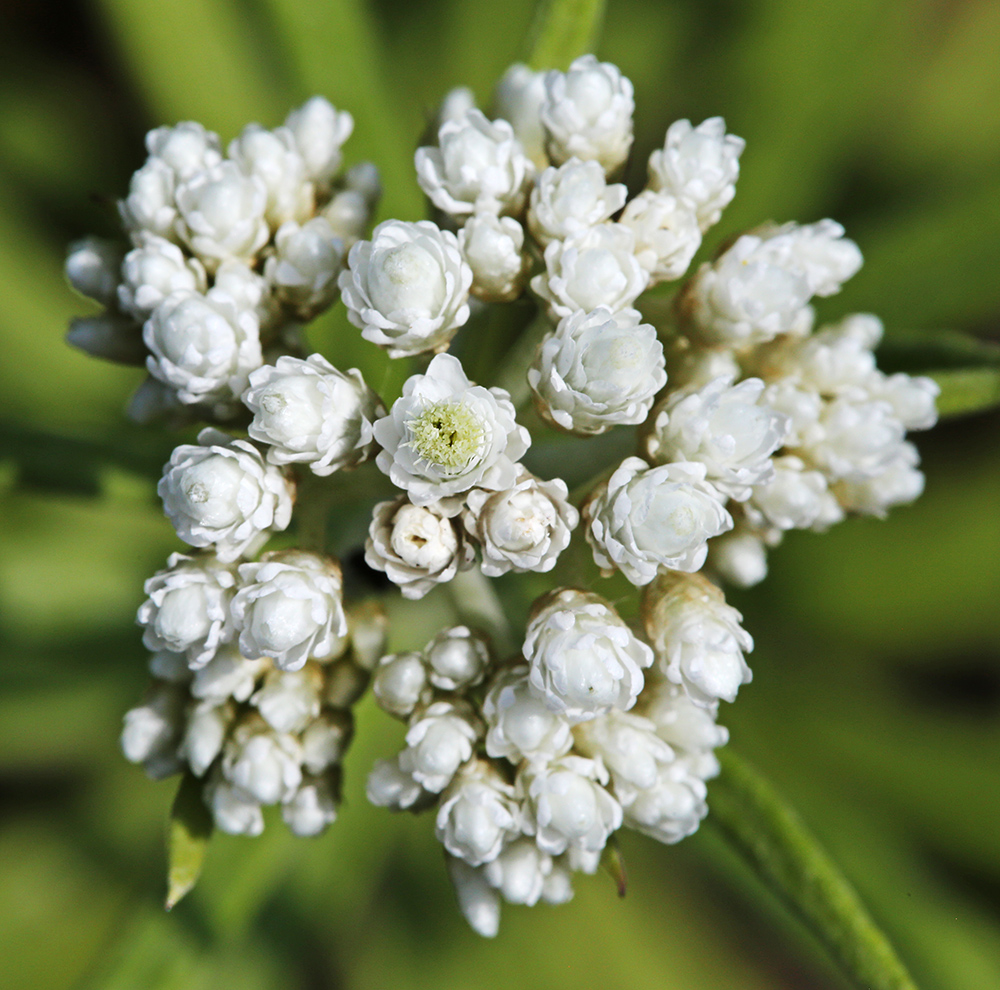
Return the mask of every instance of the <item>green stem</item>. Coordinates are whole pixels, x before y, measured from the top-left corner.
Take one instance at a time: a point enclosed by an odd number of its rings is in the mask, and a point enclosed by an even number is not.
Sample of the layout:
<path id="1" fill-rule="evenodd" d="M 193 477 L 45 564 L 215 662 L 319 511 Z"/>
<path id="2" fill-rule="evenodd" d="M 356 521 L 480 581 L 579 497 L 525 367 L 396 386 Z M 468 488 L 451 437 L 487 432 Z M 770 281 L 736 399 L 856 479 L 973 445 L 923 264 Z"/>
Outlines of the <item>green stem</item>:
<path id="1" fill-rule="evenodd" d="M 574 59 L 595 49 L 599 38 L 605 7 L 605 0 L 541 0 L 537 7 L 529 38 L 527 64 L 536 71 L 551 69 L 565 70 Z"/>
<path id="2" fill-rule="evenodd" d="M 518 651 L 519 645 L 515 640 L 510 623 L 491 581 L 476 566 L 468 570 L 459 572 L 447 586 L 461 618 L 471 626 L 481 629 L 491 636 L 497 655 L 502 658 Z"/>
<path id="3" fill-rule="evenodd" d="M 710 789 L 711 820 L 719 825 L 739 852 L 747 859 L 764 882 L 796 910 L 827 947 L 849 977 L 863 990 L 916 990 L 916 986 L 885 935 L 878 928 L 852 886 L 796 813 L 757 771 L 729 748 L 718 751 L 723 773 Z"/>

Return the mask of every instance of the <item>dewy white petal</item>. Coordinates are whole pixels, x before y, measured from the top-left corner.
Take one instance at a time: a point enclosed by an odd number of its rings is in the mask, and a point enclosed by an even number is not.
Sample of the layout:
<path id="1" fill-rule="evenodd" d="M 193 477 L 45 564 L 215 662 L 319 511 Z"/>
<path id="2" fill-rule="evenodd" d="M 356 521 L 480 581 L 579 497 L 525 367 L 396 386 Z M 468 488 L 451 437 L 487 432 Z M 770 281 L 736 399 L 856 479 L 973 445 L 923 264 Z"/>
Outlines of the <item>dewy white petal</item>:
<path id="1" fill-rule="evenodd" d="M 386 349 L 391 357 L 401 357 L 446 348 L 453 335 L 469 318 L 468 296 L 473 272 L 463 258 L 455 235 L 427 221 L 409 223 L 390 219 L 375 227 L 371 240 L 358 242 L 350 250 L 347 269 L 339 275 L 339 283 L 350 321 L 362 330 L 362 336 Z"/>
<path id="2" fill-rule="evenodd" d="M 199 432 L 199 445 L 181 445 L 175 449 L 157 488 L 167 514 L 181 538 L 193 546 L 204 547 L 214 545 L 219 560 L 228 564 L 263 543 L 269 531 L 286 529 L 291 517 L 292 494 L 288 483 L 278 468 L 266 465 L 258 450 L 246 441 L 234 439 L 210 427 Z"/>
<path id="3" fill-rule="evenodd" d="M 565 240 L 551 242 L 545 250 L 546 271 L 532 278 L 531 287 L 546 304 L 550 316 L 554 321 L 580 310 L 590 311 L 603 306 L 614 312 L 629 308 L 648 285 L 649 275 L 635 256 L 635 235 L 631 229 L 619 223 L 603 223 L 568 236 Z"/>
<path id="4" fill-rule="evenodd" d="M 553 867 L 552 858 L 541 850 L 530 838 L 522 837 L 506 845 L 497 857 L 484 867 L 483 874 L 490 885 L 497 890 L 507 903 L 534 905 L 542 896 L 546 880 L 551 875 Z"/>
<path id="5" fill-rule="evenodd" d="M 695 128 L 688 120 L 678 120 L 669 127 L 663 148 L 652 152 L 649 161 L 650 189 L 671 195 L 690 205 L 695 212 L 702 232 L 718 221 L 722 211 L 735 196 L 735 185 L 739 172 L 739 157 L 745 146 L 745 140 L 725 132 L 725 122 L 720 116 L 705 120 Z"/>
<path id="6" fill-rule="evenodd" d="M 527 376 L 541 416 L 559 428 L 579 435 L 601 434 L 615 425 L 643 423 L 657 393 L 667 382 L 663 349 L 654 327 L 642 323 L 638 311 L 630 309 L 615 313 L 603 306 L 589 312 L 578 311 L 564 318 L 541 342 Z"/>
<path id="7" fill-rule="evenodd" d="M 405 598 L 420 599 L 437 584 L 450 581 L 459 570 L 471 567 L 474 557 L 473 547 L 466 542 L 458 522 L 442 513 L 440 504 L 417 506 L 410 503 L 405 495 L 396 500 L 378 503 L 375 507 L 365 547 L 365 561 L 369 567 L 381 571 L 400 588 Z"/>
<path id="8" fill-rule="evenodd" d="M 546 168 L 538 178 L 531 193 L 528 223 L 532 233 L 543 247 L 553 240 L 560 240 L 608 220 L 624 206 L 627 198 L 627 189 L 622 183 L 607 184 L 604 170 L 598 162 L 572 158 L 560 166 Z"/>
<path id="9" fill-rule="evenodd" d="M 653 653 L 647 645 L 636 638 L 607 601 L 597 595 L 574 589 L 559 589 L 535 603 L 522 651 L 530 666 L 529 682 L 550 710 L 562 714 L 572 722 L 584 721 L 606 712 L 613 706 L 627 711 L 634 704 L 643 686 L 642 669 L 652 664 Z"/>
<path id="10" fill-rule="evenodd" d="M 554 164 L 561 164 L 572 157 L 598 161 L 609 175 L 625 162 L 632 144 L 632 117 L 634 110 L 633 87 L 616 66 L 609 63 L 599 63 L 593 55 L 585 55 L 576 59 L 566 72 L 550 71 L 545 78 L 545 97 L 538 111 L 546 134 L 546 150 Z"/>
<path id="11" fill-rule="evenodd" d="M 646 589 L 643 600 L 643 618 L 647 634 L 657 655 L 659 668 L 668 680 L 681 686 L 695 703 L 708 706 L 719 700 L 734 701 L 740 685 L 751 681 L 752 675 L 743 655 L 753 649 L 753 640 L 741 625 L 742 615 L 726 603 L 722 591 L 698 573 L 690 575 L 671 573 L 660 577 Z"/>
<path id="12" fill-rule="evenodd" d="M 438 147 L 421 147 L 415 153 L 415 164 L 418 182 L 425 193 L 439 209 L 457 218 L 476 213 L 518 213 L 523 207 L 527 185 L 533 176 L 534 166 L 525 154 L 509 123 L 501 119 L 491 123 L 480 110 L 472 107 L 459 117 L 445 120 L 438 131 Z"/>
<path id="13" fill-rule="evenodd" d="M 326 476 L 337 470 L 354 467 L 370 457 L 373 450 L 373 421 L 386 411 L 377 396 L 368 387 L 359 371 L 352 369 L 344 374 L 318 354 L 313 354 L 303 360 L 285 355 L 251 373 L 243 401 L 255 416 L 247 431 L 253 439 L 269 445 L 267 460 L 274 464 L 307 463 L 315 475 Z"/>
<path id="14" fill-rule="evenodd" d="M 595 496 L 585 509 L 590 521 L 585 533 L 598 566 L 605 570 L 620 569 L 633 584 L 644 585 L 652 581 L 661 567 L 675 570 L 696 571 L 703 565 L 707 554 L 707 540 L 733 527 L 733 520 L 722 504 L 722 495 L 706 480 L 706 467 L 700 463 L 678 462 L 650 469 L 641 458 L 631 457 L 625 459 L 609 480 L 606 488 Z"/>
<path id="15" fill-rule="evenodd" d="M 382 448 L 375 461 L 396 486 L 405 490 L 414 504 L 423 505 L 464 493 L 475 487 L 497 490 L 513 485 L 516 475 L 515 462 L 521 458 L 531 442 L 527 430 L 516 423 L 514 409 L 507 392 L 498 388 L 487 389 L 472 384 L 465 375 L 459 360 L 443 353 L 431 360 L 425 374 L 411 376 L 404 385 L 403 394 L 393 405 L 389 414 L 375 422 L 374 437 Z"/>
<path id="16" fill-rule="evenodd" d="M 342 601 L 342 580 L 339 565 L 332 559 L 296 549 L 264 555 L 259 562 L 242 564 L 239 569 L 241 586 L 231 604 L 233 621 L 238 630 L 241 651 L 248 656 L 270 656 L 283 670 L 299 670 L 309 657 L 328 659 L 341 654 L 348 629 Z"/>

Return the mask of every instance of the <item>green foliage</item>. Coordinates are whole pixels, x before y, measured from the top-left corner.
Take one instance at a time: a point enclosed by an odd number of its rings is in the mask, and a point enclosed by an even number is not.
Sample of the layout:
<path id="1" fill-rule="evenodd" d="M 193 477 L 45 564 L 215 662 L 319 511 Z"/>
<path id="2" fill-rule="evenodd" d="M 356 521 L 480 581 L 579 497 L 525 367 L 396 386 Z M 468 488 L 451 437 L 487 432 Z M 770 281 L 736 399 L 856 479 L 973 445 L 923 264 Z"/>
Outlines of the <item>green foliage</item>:
<path id="1" fill-rule="evenodd" d="M 194 886 L 202 870 L 213 830 L 212 817 L 202 798 L 204 782 L 189 771 L 183 776 L 171 810 L 168 839 L 168 890 L 165 903 L 166 910 L 172 909 Z"/>

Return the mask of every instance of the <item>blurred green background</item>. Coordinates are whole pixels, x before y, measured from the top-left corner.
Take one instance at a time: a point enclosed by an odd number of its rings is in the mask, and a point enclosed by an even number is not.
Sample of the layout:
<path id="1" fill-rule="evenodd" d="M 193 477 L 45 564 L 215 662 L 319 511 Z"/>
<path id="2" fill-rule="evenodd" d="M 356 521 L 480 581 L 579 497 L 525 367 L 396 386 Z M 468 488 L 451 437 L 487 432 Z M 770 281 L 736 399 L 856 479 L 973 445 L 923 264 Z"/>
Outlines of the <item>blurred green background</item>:
<path id="1" fill-rule="evenodd" d="M 424 210 L 410 162 L 427 117 L 448 87 L 467 83 L 485 103 L 497 76 L 522 53 L 531 3 L 448 0 L 6 0 L 0 18 L 0 648 L 0 985 L 21 990 L 444 988 L 790 988 L 845 987 L 817 944 L 736 860 L 711 822 L 676 848 L 628 834 L 622 842 L 632 881 L 622 902 L 607 875 L 580 879 L 570 906 L 505 909 L 500 938 L 486 943 L 469 931 L 454 906 L 430 822 L 368 808 L 362 786 L 370 762 L 397 747 L 400 728 L 364 703 L 340 821 L 320 840 L 295 840 L 275 821 L 258 841 L 218 837 L 198 889 L 169 916 L 162 911 L 164 822 L 175 785 L 150 782 L 117 751 L 120 715 L 140 697 L 147 674 L 134 616 L 143 582 L 178 544 L 154 497 L 155 478 L 174 438 L 129 427 L 120 411 L 141 373 L 90 360 L 62 344 L 66 322 L 88 308 L 67 289 L 60 270 L 66 243 L 87 233 L 115 234 L 114 200 L 143 159 L 142 134 L 156 124 L 196 118 L 229 140 L 248 120 L 276 126 L 291 106 L 318 91 L 357 118 L 347 160 L 375 159 L 387 185 L 380 217 L 420 218 Z M 925 990 L 994 990 L 1000 982 L 1000 424 L 996 413 L 955 420 L 918 439 L 929 480 L 924 498 L 885 521 L 850 521 L 824 536 L 796 533 L 772 557 L 772 575 L 758 590 L 733 596 L 756 640 L 753 681 L 721 715 L 736 747 L 771 777 L 845 868 Z M 645 159 L 672 119 L 720 114 L 747 143 L 737 195 L 712 241 L 765 220 L 838 218 L 865 252 L 866 266 L 824 313 L 871 310 L 885 318 L 888 336 L 947 328 L 1000 337 L 1000 6 L 993 0 L 759 0 L 610 0 L 600 52 L 635 81 L 637 142 L 629 183 L 641 186 Z M 334 313 L 315 338 L 334 362 L 354 361 L 388 384 L 382 354 L 335 331 L 344 318 Z M 425 641 L 427 612 L 400 611 L 396 638 Z"/>

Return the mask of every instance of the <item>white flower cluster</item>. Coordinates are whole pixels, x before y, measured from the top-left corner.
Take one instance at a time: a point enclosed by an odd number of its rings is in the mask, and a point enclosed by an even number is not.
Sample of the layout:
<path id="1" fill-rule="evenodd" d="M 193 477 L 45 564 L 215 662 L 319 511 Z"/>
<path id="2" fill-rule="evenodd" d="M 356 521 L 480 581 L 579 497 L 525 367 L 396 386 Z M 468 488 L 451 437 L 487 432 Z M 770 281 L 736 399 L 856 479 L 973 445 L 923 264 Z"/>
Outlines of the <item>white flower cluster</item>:
<path id="1" fill-rule="evenodd" d="M 249 124 L 223 154 L 219 137 L 193 121 L 156 129 L 146 136 L 148 156 L 119 206 L 128 246 L 87 238 L 70 247 L 65 269 L 73 288 L 106 307 L 101 315 L 73 320 L 68 341 L 97 357 L 146 365 L 151 377 L 132 402 L 130 413 L 142 423 L 165 409 L 186 407 L 195 418 L 229 419 L 234 415 L 251 374 L 264 363 L 264 349 L 287 346 L 282 333 L 296 322 L 313 318 L 336 300 L 337 281 L 347 250 L 365 231 L 380 191 L 375 167 L 366 162 L 340 176 L 342 146 L 353 130 L 353 118 L 316 96 L 288 115 L 284 124 L 273 130 Z"/>
<path id="2" fill-rule="evenodd" d="M 352 706 L 368 685 L 371 669 L 384 649 L 385 615 L 370 608 L 356 610 L 348 624 L 341 604 L 339 571 L 333 563 L 299 551 L 228 569 L 214 558 L 171 556 L 168 569 L 146 582 L 149 599 L 139 608 L 138 621 L 145 627 L 144 642 L 155 651 L 148 664 L 154 679 L 143 704 L 126 712 L 121 742 L 125 756 L 156 779 L 183 771 L 203 781 L 203 796 L 217 828 L 231 834 L 258 835 L 264 828 L 262 806 L 280 804 L 285 823 L 296 836 L 316 836 L 336 819 L 340 798 L 341 762 L 353 735 Z"/>
<path id="3" fill-rule="evenodd" d="M 667 654 L 654 662 L 654 650 L 633 633 L 607 601 L 592 593 L 561 588 L 535 603 L 520 659 L 511 665 L 492 663 L 487 642 L 464 626 L 446 629 L 421 651 L 383 656 L 372 681 L 376 700 L 385 711 L 407 722 L 406 747 L 392 759 L 378 761 L 368 779 L 368 797 L 376 804 L 396 810 L 435 810 L 436 832 L 448 855 L 450 872 L 463 913 L 476 931 L 490 937 L 498 931 L 501 900 L 524 904 L 566 902 L 572 895 L 572 872 L 595 872 L 610 835 L 624 824 L 671 843 L 693 832 L 706 813 L 705 780 L 719 771 L 711 749 L 726 742 L 727 732 L 715 724 L 715 699 L 696 704 L 669 681 Z M 659 662 L 647 685 L 642 672 Z"/>
<path id="4" fill-rule="evenodd" d="M 435 211 L 435 222 L 387 219 L 362 239 L 379 187 L 371 165 L 337 176 L 351 118 L 315 97 L 274 131 L 249 126 L 222 157 L 217 138 L 193 123 L 154 131 L 121 211 L 133 243 L 129 252 L 90 239 L 72 248 L 66 268 L 73 286 L 107 306 L 105 315 L 75 322 L 70 341 L 115 360 L 145 360 L 153 377 L 136 400 L 146 410 L 178 407 L 209 420 L 242 411 L 245 436 L 208 429 L 174 451 L 157 489 L 180 538 L 195 548 L 149 580 L 138 616 L 156 680 L 146 702 L 126 715 L 124 753 L 157 777 L 183 768 L 205 781 L 204 796 L 221 830 L 256 835 L 263 805 L 278 804 L 296 834 L 317 834 L 337 815 L 340 759 L 351 735 L 351 707 L 370 680 L 377 704 L 407 725 L 404 749 L 373 767 L 366 789 L 376 805 L 434 813 L 463 914 L 480 934 L 496 934 L 502 904 L 568 901 L 574 872 L 594 873 L 611 836 L 623 824 L 668 843 L 693 833 L 707 812 L 706 783 L 719 769 L 713 750 L 728 740 L 717 713 L 750 679 L 751 638 L 715 580 L 750 586 L 766 576 L 766 551 L 790 528 L 824 529 L 850 513 L 876 515 L 921 493 L 917 453 L 905 432 L 934 425 L 937 388 L 930 379 L 880 373 L 873 354 L 883 331 L 877 317 L 857 314 L 813 332 L 812 297 L 832 295 L 860 268 L 861 253 L 834 221 L 762 227 L 738 237 L 677 289 L 666 325 L 645 322 L 640 295 L 653 284 L 683 278 L 705 234 L 734 196 L 743 144 L 719 119 L 675 122 L 648 161 L 648 185 L 631 199 L 618 178 L 632 146 L 633 86 L 616 67 L 584 55 L 563 72 L 512 67 L 498 85 L 496 120 L 478 110 L 468 89 L 451 93 L 439 112 L 436 143 L 416 151 L 416 176 Z M 449 345 L 474 312 L 526 297 L 539 315 L 508 361 L 534 350 L 519 369 L 544 424 L 581 438 L 636 426 L 611 463 L 594 461 L 578 510 L 563 479 L 540 480 L 524 465 L 532 440 L 507 389 L 473 383 Z M 423 647 L 385 655 L 385 620 L 368 605 L 345 606 L 340 564 L 322 553 L 287 547 L 258 555 L 271 535 L 290 526 L 297 496 L 300 536 L 316 549 L 329 520 L 348 541 L 371 508 L 364 562 L 414 600 L 469 569 L 447 607 L 460 617 Z M 298 349 L 288 328 L 331 303 L 338 285 L 350 321 L 393 359 L 429 355 L 385 407 L 360 374 Z M 486 622 L 499 643 L 508 633 L 487 579 L 528 572 L 557 574 L 531 608 L 519 657 L 499 657 L 471 624 Z M 635 627 L 600 593 L 557 584 L 584 581 L 588 544 L 597 571 L 643 588 Z M 337 507 L 339 472 L 376 463 Z M 560 561 L 582 517 L 580 552 Z M 489 320 L 475 320 L 467 336 L 489 333 Z"/>

